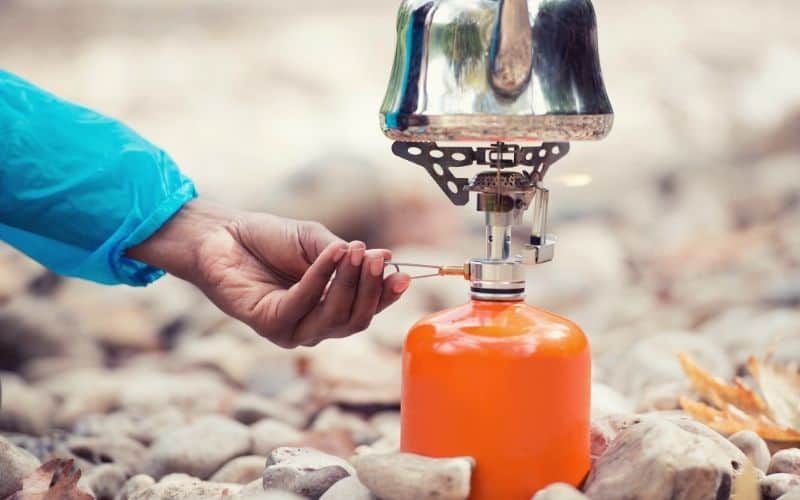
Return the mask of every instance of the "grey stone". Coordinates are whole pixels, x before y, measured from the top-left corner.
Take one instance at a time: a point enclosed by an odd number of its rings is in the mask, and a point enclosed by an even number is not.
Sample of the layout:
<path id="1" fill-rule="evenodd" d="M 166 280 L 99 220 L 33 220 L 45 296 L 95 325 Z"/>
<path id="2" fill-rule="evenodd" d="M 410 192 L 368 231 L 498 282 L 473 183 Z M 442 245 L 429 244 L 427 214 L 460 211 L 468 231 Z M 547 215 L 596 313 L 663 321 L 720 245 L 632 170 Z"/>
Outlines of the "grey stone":
<path id="1" fill-rule="evenodd" d="M 767 472 L 770 462 L 771 456 L 766 442 L 755 433 L 748 430 L 744 430 L 731 435 L 728 439 L 740 449 L 750 460 L 753 465 L 759 470 L 763 472 Z"/>
<path id="2" fill-rule="evenodd" d="M 22 487 L 22 480 L 36 470 L 41 464 L 36 457 L 24 450 L 16 446 L 0 435 L 0 498 L 5 498 L 18 490 Z"/>
<path id="3" fill-rule="evenodd" d="M 402 500 L 406 499 L 425 500 L 462 500 L 469 497 L 471 474 L 475 464 L 474 460 L 468 457 L 448 458 L 431 458 L 405 453 L 358 455 L 352 459 L 360 480 L 373 494 L 384 500 Z"/>
<path id="4" fill-rule="evenodd" d="M 266 460 L 263 456 L 250 455 L 235 458 L 220 468 L 217 472 L 213 474 L 209 480 L 213 482 L 245 484 L 255 481 L 261 478 L 266 465 Z"/>
<path id="5" fill-rule="evenodd" d="M 717 433 L 719 440 L 712 437 L 716 433 L 698 423 L 652 416 L 639 418 L 619 433 L 597 459 L 585 485 L 585 494 L 594 500 L 625 498 L 632 500 L 701 500 L 712 498 L 721 500 L 730 498 L 733 480 L 747 459 L 741 451 Z"/>
<path id="6" fill-rule="evenodd" d="M 766 476 L 760 480 L 759 484 L 761 493 L 765 500 L 775 500 L 785 494 L 796 488 L 800 487 L 800 476 L 787 473 L 774 473 Z"/>
<path id="7" fill-rule="evenodd" d="M 156 440 L 148 451 L 143 467 L 144 471 L 155 478 L 160 478 L 169 473 L 182 472 L 203 479 L 207 478 L 227 462 L 236 457 L 249 453 L 251 448 L 250 431 L 246 426 L 219 415 L 208 415 L 197 419 L 189 426 L 164 433 Z"/>
<path id="8" fill-rule="evenodd" d="M 361 483 L 357 477 L 350 476 L 338 481 L 323 494 L 320 500 L 378 500 L 367 487 Z"/>
<path id="9" fill-rule="evenodd" d="M 336 482 L 354 473 L 352 466 L 343 459 L 308 448 L 295 448 L 283 447 L 274 450 L 269 454 L 262 484 L 265 489 L 278 489 L 315 499 L 319 498 Z"/>

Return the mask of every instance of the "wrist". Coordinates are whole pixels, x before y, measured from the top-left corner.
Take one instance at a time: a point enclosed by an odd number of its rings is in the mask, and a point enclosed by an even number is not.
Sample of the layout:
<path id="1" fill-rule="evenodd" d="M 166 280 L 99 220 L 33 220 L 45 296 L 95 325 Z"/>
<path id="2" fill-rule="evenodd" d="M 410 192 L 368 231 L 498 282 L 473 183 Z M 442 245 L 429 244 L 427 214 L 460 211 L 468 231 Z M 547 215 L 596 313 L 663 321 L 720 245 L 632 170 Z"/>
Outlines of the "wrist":
<path id="1" fill-rule="evenodd" d="M 125 254 L 131 258 L 162 269 L 171 274 L 189 281 L 196 275 L 199 257 L 204 241 L 216 232 L 227 231 L 235 218 L 235 212 L 222 206 L 199 199 L 187 203 L 168 221 L 144 242 L 128 249 Z"/>

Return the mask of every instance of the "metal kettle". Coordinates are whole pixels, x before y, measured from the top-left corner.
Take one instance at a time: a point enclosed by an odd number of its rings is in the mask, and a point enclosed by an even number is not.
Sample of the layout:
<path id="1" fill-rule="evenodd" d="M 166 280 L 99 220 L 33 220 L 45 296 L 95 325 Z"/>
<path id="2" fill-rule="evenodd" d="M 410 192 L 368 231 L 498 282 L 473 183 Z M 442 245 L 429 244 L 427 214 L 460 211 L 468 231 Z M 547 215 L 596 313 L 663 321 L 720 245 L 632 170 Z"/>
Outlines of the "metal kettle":
<path id="1" fill-rule="evenodd" d="M 613 111 L 604 86 L 597 48 L 596 15 L 590 0 L 403 0 L 398 13 L 396 54 L 386 95 L 380 113 L 381 125 L 385 134 L 393 140 L 411 142 L 463 141 L 562 141 L 603 139 L 613 125 Z"/>

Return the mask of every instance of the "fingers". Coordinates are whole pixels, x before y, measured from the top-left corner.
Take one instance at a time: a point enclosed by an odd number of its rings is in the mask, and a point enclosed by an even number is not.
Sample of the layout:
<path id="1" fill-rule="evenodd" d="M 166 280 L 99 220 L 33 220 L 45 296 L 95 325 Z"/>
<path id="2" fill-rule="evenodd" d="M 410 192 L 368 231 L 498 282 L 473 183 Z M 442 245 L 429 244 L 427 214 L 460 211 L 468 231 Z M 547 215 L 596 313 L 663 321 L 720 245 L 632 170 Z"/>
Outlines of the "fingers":
<path id="1" fill-rule="evenodd" d="M 380 250 L 367 252 L 362 269 L 357 294 L 351 309 L 347 327 L 343 333 L 347 335 L 361 331 L 367 328 L 376 312 L 383 291 L 384 253 Z"/>
<path id="2" fill-rule="evenodd" d="M 350 313 L 359 285 L 362 264 L 365 256 L 366 246 L 361 242 L 356 241 L 349 244 L 348 253 L 338 265 L 335 276 L 328 289 L 320 313 L 320 321 L 328 324 L 343 325 L 349 321 Z"/>
<path id="3" fill-rule="evenodd" d="M 324 338 L 345 337 L 360 330 L 353 320 L 353 312 L 358 311 L 360 322 L 369 325 L 380 297 L 384 262 L 384 256 L 392 254 L 385 250 L 367 250 L 362 242 L 352 242 L 348 254 L 342 260 L 322 302 L 301 321 L 296 330 L 296 341 L 303 345 L 313 345 Z"/>
<path id="4" fill-rule="evenodd" d="M 411 279 L 409 275 L 405 273 L 394 273 L 386 278 L 383 283 L 382 294 L 377 308 L 377 312 L 380 312 L 398 300 L 409 287 L 411 283 Z"/>
<path id="5" fill-rule="evenodd" d="M 362 242 L 353 242 L 348 245 L 335 244 L 324 250 L 300 281 L 289 290 L 284 300 L 285 307 L 281 314 L 291 313 L 293 323 L 291 345 L 312 346 L 327 338 L 341 338 L 366 329 L 376 313 L 394 303 L 410 285 L 410 278 L 405 273 L 396 273 L 384 279 L 384 262 L 392 257 L 389 250 L 367 250 Z M 335 268 L 335 277 L 328 283 Z M 339 255 L 343 247 L 346 251 L 343 255 Z"/>
<path id="6" fill-rule="evenodd" d="M 323 250 L 306 271 L 300 280 L 287 290 L 280 303 L 280 309 L 275 316 L 291 324 L 296 323 L 313 311 L 319 304 L 322 296 L 338 264 L 347 253 L 348 245 L 343 242 L 335 242 Z"/>

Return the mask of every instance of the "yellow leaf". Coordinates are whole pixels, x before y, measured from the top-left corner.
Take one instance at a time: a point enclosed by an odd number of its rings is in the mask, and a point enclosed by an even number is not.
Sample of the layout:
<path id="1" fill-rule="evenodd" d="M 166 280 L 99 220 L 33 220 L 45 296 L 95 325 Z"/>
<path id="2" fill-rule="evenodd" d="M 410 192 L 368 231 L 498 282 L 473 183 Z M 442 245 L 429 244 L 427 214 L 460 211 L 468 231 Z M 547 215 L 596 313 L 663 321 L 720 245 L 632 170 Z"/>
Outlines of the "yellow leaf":
<path id="1" fill-rule="evenodd" d="M 750 357 L 747 362 L 747 368 L 758 384 L 761 391 L 768 404 L 771 416 L 778 425 L 800 429 L 800 375 L 773 365 L 767 365 L 760 363 L 755 357 Z"/>
<path id="2" fill-rule="evenodd" d="M 768 441 L 783 443 L 800 443 L 800 375 L 790 370 L 762 364 L 753 358 L 748 361 L 748 369 L 758 383 L 764 398 L 760 397 L 757 393 L 738 379 L 729 384 L 703 370 L 686 354 L 681 353 L 678 357 L 682 367 L 696 392 L 711 404 L 702 403 L 683 396 L 679 399 L 681 406 L 689 415 L 721 433 L 729 435 L 742 430 L 752 430 Z"/>
<path id="3" fill-rule="evenodd" d="M 684 371 L 688 376 L 693 387 L 698 394 L 712 403 L 718 408 L 724 408 L 726 404 L 731 404 L 745 412 L 753 414 L 759 414 L 767 411 L 767 407 L 763 400 L 754 392 L 737 379 L 733 384 L 729 384 L 703 370 L 685 353 L 679 353 L 678 357 Z"/>

